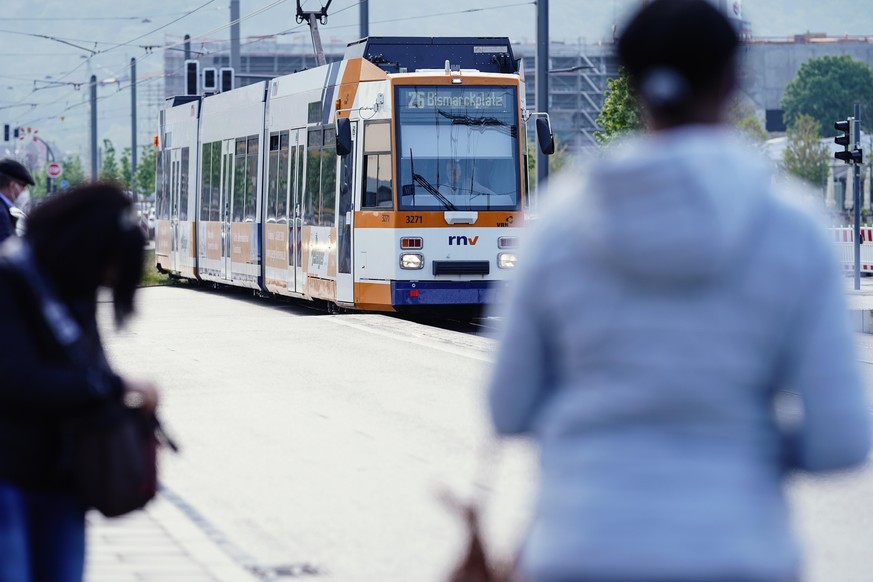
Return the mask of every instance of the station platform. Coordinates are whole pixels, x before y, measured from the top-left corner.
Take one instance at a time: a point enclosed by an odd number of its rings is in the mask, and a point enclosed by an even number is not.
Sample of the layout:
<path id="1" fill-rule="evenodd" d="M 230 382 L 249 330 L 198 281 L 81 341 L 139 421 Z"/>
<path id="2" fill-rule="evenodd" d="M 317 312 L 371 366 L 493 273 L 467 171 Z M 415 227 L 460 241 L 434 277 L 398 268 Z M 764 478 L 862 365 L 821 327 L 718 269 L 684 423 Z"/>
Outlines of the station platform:
<path id="1" fill-rule="evenodd" d="M 848 306 L 852 315 L 852 320 L 856 330 L 865 333 L 873 333 L 873 277 L 863 275 L 860 279 L 860 289 L 856 290 L 854 287 L 854 277 L 848 274 L 845 278 L 845 285 L 847 301 Z"/>
<path id="2" fill-rule="evenodd" d="M 108 519 L 92 509 L 87 515 L 87 550 L 85 572 L 85 582 L 141 582 L 145 581 L 178 582 L 250 582 L 260 579 L 233 560 L 183 513 L 166 498 L 160 495 L 144 509 L 119 518 Z"/>

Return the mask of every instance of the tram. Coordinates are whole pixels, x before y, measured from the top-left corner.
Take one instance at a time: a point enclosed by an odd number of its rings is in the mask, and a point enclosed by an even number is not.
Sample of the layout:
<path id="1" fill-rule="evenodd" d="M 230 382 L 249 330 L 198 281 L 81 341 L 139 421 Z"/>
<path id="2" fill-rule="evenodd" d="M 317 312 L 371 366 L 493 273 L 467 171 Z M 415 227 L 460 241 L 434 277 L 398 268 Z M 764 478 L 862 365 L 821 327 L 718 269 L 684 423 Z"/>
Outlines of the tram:
<path id="1" fill-rule="evenodd" d="M 247 287 L 262 293 L 321 301 L 346 309 L 386 312 L 483 306 L 504 290 L 515 266 L 519 233 L 531 208 L 527 170 L 526 121 L 536 115 L 526 109 L 524 74 L 507 38 L 412 38 L 372 37 L 350 44 L 341 61 L 208 96 L 170 97 L 159 118 L 156 197 L 156 267 L 172 276 L 223 285 Z M 547 118 L 536 117 L 542 151 L 549 153 L 555 148 Z"/>

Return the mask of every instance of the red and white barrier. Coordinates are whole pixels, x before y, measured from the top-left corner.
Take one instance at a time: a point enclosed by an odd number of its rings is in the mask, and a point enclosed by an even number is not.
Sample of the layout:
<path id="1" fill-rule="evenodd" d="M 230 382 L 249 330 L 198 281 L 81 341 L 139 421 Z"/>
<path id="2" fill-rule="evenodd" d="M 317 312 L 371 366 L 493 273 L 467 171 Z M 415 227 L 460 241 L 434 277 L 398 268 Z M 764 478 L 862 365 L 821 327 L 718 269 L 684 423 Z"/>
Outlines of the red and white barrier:
<path id="1" fill-rule="evenodd" d="M 854 227 L 835 227 L 828 230 L 832 233 L 833 238 L 838 250 L 838 256 L 844 270 L 850 271 L 854 270 Z M 869 226 L 865 226 L 860 229 L 861 240 L 860 251 L 860 268 L 861 272 L 873 273 L 873 227 Z"/>

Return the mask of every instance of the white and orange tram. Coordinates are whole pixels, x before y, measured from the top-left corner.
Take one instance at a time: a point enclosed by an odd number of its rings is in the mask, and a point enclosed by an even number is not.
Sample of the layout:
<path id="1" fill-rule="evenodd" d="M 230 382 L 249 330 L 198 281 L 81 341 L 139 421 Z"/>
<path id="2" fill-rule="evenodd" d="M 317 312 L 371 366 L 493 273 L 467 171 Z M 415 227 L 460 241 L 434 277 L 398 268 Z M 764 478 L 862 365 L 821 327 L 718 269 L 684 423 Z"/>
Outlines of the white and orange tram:
<path id="1" fill-rule="evenodd" d="M 350 45 L 342 61 L 205 97 L 191 96 L 170 98 L 161 114 L 156 195 L 156 262 L 158 269 L 177 277 L 250 288 L 269 294 L 325 301 L 349 309 L 390 312 L 413 309 L 481 307 L 508 282 L 515 264 L 519 231 L 530 208 L 525 122 L 532 114 L 526 110 L 524 78 L 507 38 L 377 38 L 371 37 Z M 553 146 L 547 123 L 537 123 L 544 152 Z"/>

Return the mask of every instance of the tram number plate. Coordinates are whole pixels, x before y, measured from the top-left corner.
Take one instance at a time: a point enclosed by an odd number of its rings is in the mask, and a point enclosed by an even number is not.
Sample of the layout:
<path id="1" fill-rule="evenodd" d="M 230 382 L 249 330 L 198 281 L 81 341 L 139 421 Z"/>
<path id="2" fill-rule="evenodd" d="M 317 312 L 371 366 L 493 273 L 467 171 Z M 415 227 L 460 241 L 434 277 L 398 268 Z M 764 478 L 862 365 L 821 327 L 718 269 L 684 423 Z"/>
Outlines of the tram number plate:
<path id="1" fill-rule="evenodd" d="M 421 215 L 410 215 L 405 217 L 406 219 L 406 223 L 409 224 L 420 224 L 423 222 L 422 217 Z"/>

